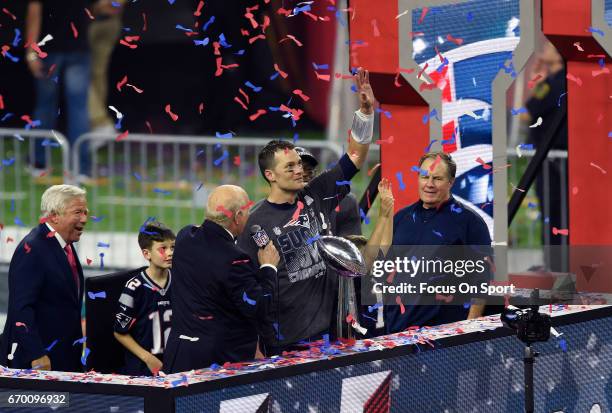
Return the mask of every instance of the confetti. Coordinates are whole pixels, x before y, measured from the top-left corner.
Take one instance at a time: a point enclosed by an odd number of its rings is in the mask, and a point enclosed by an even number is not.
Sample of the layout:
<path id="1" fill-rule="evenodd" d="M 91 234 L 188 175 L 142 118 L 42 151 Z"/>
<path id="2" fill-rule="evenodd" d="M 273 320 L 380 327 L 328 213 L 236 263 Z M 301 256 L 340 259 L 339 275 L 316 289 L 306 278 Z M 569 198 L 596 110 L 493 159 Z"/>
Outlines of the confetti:
<path id="1" fill-rule="evenodd" d="M 300 97 L 302 100 L 306 102 L 310 100 L 310 97 L 306 96 L 300 89 L 296 89 L 292 91 L 294 92 L 293 93 Z"/>
<path id="2" fill-rule="evenodd" d="M 93 262 L 92 261 L 90 258 L 86 258 L 86 262 L 88 266 L 89 265 Z"/>
<path id="3" fill-rule="evenodd" d="M 17 327 L 23 327 L 28 331 L 27 325 L 25 323 L 21 322 L 16 322 L 15 325 Z"/>
<path id="4" fill-rule="evenodd" d="M 491 166 L 479 157 L 475 160 L 475 161 L 483 166 L 483 168 L 487 170 L 492 168 Z"/>
<path id="5" fill-rule="evenodd" d="M 89 298 L 93 300 L 97 298 L 101 298 L 102 299 L 106 298 L 106 293 L 107 292 L 103 291 L 96 293 L 94 293 L 90 291 L 88 294 Z"/>
<path id="6" fill-rule="evenodd" d="M 591 166 L 597 169 L 601 172 L 603 173 L 601 174 L 607 174 L 607 170 L 606 172 L 603 168 L 596 164 L 592 162 L 591 161 L 590 166 Z"/>
<path id="7" fill-rule="evenodd" d="M 516 109 L 512 108 L 511 111 L 512 115 L 517 115 L 523 113 L 527 113 L 527 109 L 523 107 Z"/>
<path id="8" fill-rule="evenodd" d="M 566 95 L 567 95 L 567 92 L 566 92 L 564 93 L 563 93 L 559 96 L 558 101 L 558 107 L 562 106 L 561 105 L 561 98 Z"/>
<path id="9" fill-rule="evenodd" d="M 307 239 L 306 244 L 309 245 L 313 244 L 315 242 L 320 239 L 320 234 L 316 234 L 316 235 Z"/>
<path id="10" fill-rule="evenodd" d="M 162 188 L 153 188 L 153 192 L 158 193 L 164 195 L 171 195 L 171 191 L 160 189 Z"/>
<path id="11" fill-rule="evenodd" d="M 87 358 L 90 353 L 90 349 L 86 347 L 83 350 L 83 352 L 81 358 L 81 362 L 83 366 L 87 366 L 86 365 Z"/>
<path id="12" fill-rule="evenodd" d="M 528 88 L 531 89 L 535 86 L 538 81 L 543 78 L 543 75 L 538 73 L 532 79 L 528 81 Z"/>
<path id="13" fill-rule="evenodd" d="M 267 111 L 263 109 L 258 109 L 255 113 L 249 116 L 249 120 L 252 121 L 256 120 L 258 118 L 263 115 L 267 113 Z"/>
<path id="14" fill-rule="evenodd" d="M 81 338 L 76 340 L 73 342 L 73 346 L 77 344 L 77 343 L 80 344 L 84 344 L 86 342 L 87 338 L 86 336 L 85 336 Z"/>
<path id="15" fill-rule="evenodd" d="M 581 52 L 582 52 L 585 50 L 581 47 L 580 42 L 576 42 L 572 44 L 574 45 L 572 46 L 574 46 Z"/>
<path id="16" fill-rule="evenodd" d="M 561 235 L 568 236 L 569 234 L 569 230 L 567 229 L 559 229 L 553 226 L 552 231 L 553 235 Z"/>
<path id="17" fill-rule="evenodd" d="M 403 314 L 405 313 L 405 308 L 401 300 L 401 298 L 400 296 L 396 296 L 396 304 L 400 306 L 400 313 Z"/>
<path id="18" fill-rule="evenodd" d="M 223 134 L 219 133 L 221 132 L 216 132 L 216 134 L 215 136 L 220 139 L 231 139 L 233 138 L 233 134 L 234 133 L 230 132 Z"/>
<path id="19" fill-rule="evenodd" d="M 172 112 L 170 103 L 165 106 L 165 112 L 170 116 L 172 120 L 176 122 L 178 119 L 180 117 L 176 114 Z"/>
<path id="20" fill-rule="evenodd" d="M 360 216 L 365 225 L 369 225 L 370 221 L 369 217 L 367 216 L 362 208 L 359 209 Z"/>
<path id="21" fill-rule="evenodd" d="M 100 270 L 103 270 L 104 268 L 104 260 L 103 260 L 105 255 L 102 251 L 100 254 L 99 252 L 100 262 Z"/>
<path id="22" fill-rule="evenodd" d="M 110 243 L 98 242 L 97 245 L 97 247 L 102 248 L 110 248 Z"/>
<path id="23" fill-rule="evenodd" d="M 75 39 L 79 37 L 78 36 L 79 34 L 77 29 L 73 22 L 70 22 L 71 30 L 72 28 L 73 35 Z"/>
<path id="24" fill-rule="evenodd" d="M 58 339 L 55 339 L 49 346 L 44 349 L 48 352 L 51 351 L 52 348 L 58 343 Z"/>
<path id="25" fill-rule="evenodd" d="M 373 36 L 376 37 L 380 37 L 380 33 L 376 19 L 371 20 L 371 24 L 373 32 Z"/>
<path id="26" fill-rule="evenodd" d="M 219 205 L 216 209 L 216 211 L 222 212 L 223 214 L 229 218 L 232 218 L 233 216 L 233 215 L 232 211 L 227 210 L 226 208 L 221 205 Z"/>
<path id="27" fill-rule="evenodd" d="M 336 181 L 336 185 L 339 186 L 347 185 L 350 186 L 351 182 L 352 181 L 346 180 L 342 181 Z"/>
<path id="28" fill-rule="evenodd" d="M 575 76 L 570 73 L 569 72 L 566 76 L 567 80 L 569 80 L 574 82 L 579 85 L 577 86 L 582 86 L 582 81 L 579 77 Z"/>
<path id="29" fill-rule="evenodd" d="M 403 191 L 404 190 L 406 189 L 406 186 L 404 182 L 403 181 L 403 174 L 400 170 L 399 172 L 396 172 L 396 177 L 398 181 L 399 185 L 399 189 Z"/>
<path id="30" fill-rule="evenodd" d="M 600 70 L 593 70 L 592 72 L 592 76 L 595 77 L 596 77 L 603 74 L 609 74 L 610 72 L 610 70 L 606 67 L 605 67 Z"/>
<path id="31" fill-rule="evenodd" d="M 296 209 L 292 216 L 292 221 L 296 221 L 298 219 L 301 212 L 304 207 L 304 205 L 302 201 L 298 200 L 297 203 Z"/>
<path id="32" fill-rule="evenodd" d="M 453 204 L 451 204 L 450 208 L 452 212 L 459 214 L 462 212 L 462 208 L 455 206 L 454 202 Z"/>
<path id="33" fill-rule="evenodd" d="M 589 27 L 588 30 L 588 32 L 594 33 L 598 34 L 603 37 L 606 34 L 603 31 L 597 28 L 593 27 Z"/>
<path id="34" fill-rule="evenodd" d="M 226 150 L 224 150 L 222 155 L 217 159 L 216 158 L 213 162 L 214 166 L 218 166 L 221 165 L 222 162 L 229 157 L 229 152 Z"/>
<path id="35" fill-rule="evenodd" d="M 31 252 L 31 248 L 28 244 L 27 242 L 25 243 L 24 244 L 24 248 L 26 252 L 26 254 L 29 254 Z"/>
<path id="36" fill-rule="evenodd" d="M 528 126 L 530 127 L 528 128 L 535 128 L 542 125 L 543 121 L 542 117 L 538 117 L 537 121 L 533 124 Z"/>

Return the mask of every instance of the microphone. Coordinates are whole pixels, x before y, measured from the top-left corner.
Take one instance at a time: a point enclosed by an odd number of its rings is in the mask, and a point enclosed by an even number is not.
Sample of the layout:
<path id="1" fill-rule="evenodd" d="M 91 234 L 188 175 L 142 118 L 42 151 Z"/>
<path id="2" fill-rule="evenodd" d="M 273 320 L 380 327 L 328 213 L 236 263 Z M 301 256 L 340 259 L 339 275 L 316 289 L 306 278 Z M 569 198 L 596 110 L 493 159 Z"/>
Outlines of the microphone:
<path id="1" fill-rule="evenodd" d="M 259 248 L 264 248 L 270 241 L 270 239 L 265 230 L 261 228 L 261 226 L 255 224 L 250 227 L 251 235 L 256 244 Z"/>

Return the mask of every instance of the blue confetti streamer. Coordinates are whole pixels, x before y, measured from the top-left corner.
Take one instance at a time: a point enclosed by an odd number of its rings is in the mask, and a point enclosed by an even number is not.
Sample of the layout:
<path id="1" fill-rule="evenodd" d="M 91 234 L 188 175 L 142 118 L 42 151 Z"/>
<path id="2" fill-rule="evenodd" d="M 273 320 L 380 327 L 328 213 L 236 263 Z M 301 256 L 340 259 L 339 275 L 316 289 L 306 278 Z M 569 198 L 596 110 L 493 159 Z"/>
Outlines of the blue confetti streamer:
<path id="1" fill-rule="evenodd" d="M 528 150 L 532 150 L 534 149 L 534 145 L 532 144 L 520 144 L 519 147 L 521 149 Z"/>
<path id="2" fill-rule="evenodd" d="M 216 137 L 222 139 L 231 139 L 233 138 L 233 134 L 230 132 L 223 134 L 219 133 L 221 132 L 216 132 Z"/>
<path id="3" fill-rule="evenodd" d="M 162 188 L 153 188 L 153 192 L 162 194 L 163 195 L 171 195 L 171 191 L 160 189 Z"/>
<path id="4" fill-rule="evenodd" d="M 87 338 L 86 336 L 85 336 L 81 338 L 76 340 L 73 342 L 73 346 L 77 344 L 77 343 L 82 344 L 86 342 Z"/>
<path id="5" fill-rule="evenodd" d="M 360 208 L 360 216 L 362 219 L 365 225 L 368 225 L 370 222 L 370 220 L 368 216 L 367 216 L 362 208 Z"/>
<path id="6" fill-rule="evenodd" d="M 511 109 L 512 116 L 513 115 L 517 115 L 523 113 L 527 113 L 527 109 L 523 107 L 516 109 Z"/>
<path id="7" fill-rule="evenodd" d="M 196 192 L 200 190 L 203 186 L 203 184 L 201 181 L 196 189 Z"/>
<path id="8" fill-rule="evenodd" d="M 3 122 L 8 119 L 14 115 L 13 113 L 7 113 L 1 118 L 3 119 L 0 119 L 1 122 Z"/>
<path id="9" fill-rule="evenodd" d="M 187 28 L 179 24 L 178 24 L 174 27 L 177 29 L 187 32 L 192 32 L 193 30 L 189 28 Z"/>
<path id="10" fill-rule="evenodd" d="M 315 70 L 329 70 L 329 64 L 318 64 L 314 62 L 312 62 L 312 64 Z"/>
<path id="11" fill-rule="evenodd" d="M 347 185 L 350 186 L 351 182 L 350 180 L 346 180 L 342 181 L 336 181 L 336 185 L 339 186 Z"/>
<path id="12" fill-rule="evenodd" d="M 435 139 L 434 140 L 433 139 L 425 149 L 424 152 L 427 153 L 430 151 L 433 144 L 439 140 Z"/>
<path id="13" fill-rule="evenodd" d="M 593 27 L 589 27 L 588 30 L 589 32 L 598 34 L 603 37 L 606 34 L 603 31 L 597 28 Z"/>
<path id="14" fill-rule="evenodd" d="M 443 238 L 443 237 L 442 233 L 434 230 L 431 231 L 437 236 L 441 238 Z"/>
<path id="15" fill-rule="evenodd" d="M 101 216 L 91 216 L 90 219 L 94 222 L 99 222 L 103 220 L 105 216 L 103 215 Z"/>
<path id="16" fill-rule="evenodd" d="M 227 150 L 224 150 L 224 151 L 221 157 L 213 161 L 213 163 L 215 166 L 219 166 L 223 161 L 229 157 L 229 154 Z"/>
<path id="17" fill-rule="evenodd" d="M 462 212 L 462 208 L 455 206 L 455 204 L 453 203 L 450 208 L 452 212 L 454 212 L 458 214 L 460 214 Z"/>
<path id="18" fill-rule="evenodd" d="M 372 312 L 376 311 L 379 308 L 383 307 L 383 304 L 381 303 L 377 303 L 374 305 L 368 306 L 368 312 L 372 313 Z"/>
<path id="19" fill-rule="evenodd" d="M 85 366 L 87 361 L 87 358 L 90 353 L 90 349 L 86 347 L 83 352 L 81 359 L 81 364 Z"/>
<path id="20" fill-rule="evenodd" d="M 320 239 L 320 234 L 316 234 L 316 235 L 308 239 L 307 238 L 306 244 L 309 245 L 310 245 L 316 241 Z"/>
<path id="21" fill-rule="evenodd" d="M 9 158 L 5 160 L 2 160 L 2 164 L 5 166 L 10 166 L 14 164 L 15 162 L 15 158 Z"/>
<path id="22" fill-rule="evenodd" d="M 250 305 L 255 306 L 257 304 L 256 300 L 251 299 L 247 296 L 246 292 L 243 292 L 243 301 Z"/>
<path id="23" fill-rule="evenodd" d="M 202 29 L 204 31 L 206 31 L 210 25 L 214 23 L 215 21 L 215 16 L 211 16 L 209 20 L 205 23 Z"/>
<path id="24" fill-rule="evenodd" d="M 427 170 L 423 169 L 421 169 L 418 165 L 417 167 L 416 165 L 411 167 L 411 171 L 417 172 L 418 173 L 422 176 L 426 176 L 429 174 Z"/>
<path id="25" fill-rule="evenodd" d="M 276 322 L 274 322 L 273 325 L 274 328 L 276 333 L 277 340 L 284 340 L 284 336 L 280 333 L 279 324 Z"/>
<path id="26" fill-rule="evenodd" d="M 17 28 L 14 29 L 15 35 L 15 36 L 12 43 L 13 48 L 18 46 L 21 39 L 20 35 L 21 33 L 19 29 Z"/>
<path id="27" fill-rule="evenodd" d="M 399 183 L 399 187 L 402 191 L 406 189 L 406 186 L 404 182 L 403 181 L 403 174 L 401 171 L 396 173 L 396 177 Z"/>
<path id="28" fill-rule="evenodd" d="M 136 172 L 134 172 L 133 175 L 138 181 L 142 181 L 142 178 L 140 174 Z"/>
<path id="29" fill-rule="evenodd" d="M 110 248 L 110 243 L 98 242 L 97 245 L 97 247 L 102 248 Z"/>
<path id="30" fill-rule="evenodd" d="M 246 81 L 244 84 L 255 92 L 259 92 L 264 88 L 256 86 L 249 81 Z"/>
<path id="31" fill-rule="evenodd" d="M 226 48 L 230 48 L 232 47 L 231 44 L 227 43 L 226 39 L 223 32 L 219 36 L 219 43 L 222 47 Z"/>
<path id="32" fill-rule="evenodd" d="M 26 227 L 26 226 L 23 222 L 19 217 L 15 217 L 14 220 L 15 225 L 22 227 Z"/>
<path id="33" fill-rule="evenodd" d="M 280 74 L 281 73 L 276 72 L 275 73 L 271 75 L 269 79 L 272 80 L 276 79 Z"/>
<path id="34" fill-rule="evenodd" d="M 234 53 L 236 55 L 242 55 L 246 52 L 244 51 L 246 50 L 242 49 Z"/>
<path id="35" fill-rule="evenodd" d="M 445 67 L 449 64 L 449 62 L 447 58 L 444 58 L 443 62 L 440 65 L 436 70 L 439 73 L 441 73 Z"/>
<path id="36" fill-rule="evenodd" d="M 467 21 L 470 22 L 473 20 L 473 16 L 472 12 L 468 12 L 466 16 L 467 17 Z"/>
<path id="37" fill-rule="evenodd" d="M 105 255 L 102 251 L 99 255 L 100 259 L 100 270 L 103 270 L 104 268 L 104 257 Z"/>
<path id="38" fill-rule="evenodd" d="M 48 353 L 58 342 L 58 339 L 56 339 L 45 349 Z"/>
<path id="39" fill-rule="evenodd" d="M 378 320 L 374 318 L 365 314 L 361 314 L 362 316 L 363 317 L 371 320 L 376 322 Z"/>
<path id="40" fill-rule="evenodd" d="M 195 46 L 205 46 L 209 44 L 210 39 L 207 37 L 202 40 L 200 40 L 194 39 L 194 42 Z"/>
<path id="41" fill-rule="evenodd" d="M 92 293 L 91 291 L 87 293 L 89 294 L 88 295 L 91 300 L 93 300 L 97 298 L 105 299 L 106 297 L 106 292 L 104 291 L 102 291 L 98 293 Z"/>
<path id="42" fill-rule="evenodd" d="M 567 92 L 566 92 L 564 93 L 563 93 L 559 96 L 558 101 L 558 107 L 562 106 L 561 105 L 561 100 L 563 96 L 567 95 Z"/>
<path id="43" fill-rule="evenodd" d="M 49 139 L 47 138 L 42 141 L 41 146 L 46 147 L 59 147 L 61 146 L 59 142 L 57 142 L 53 139 Z"/>
<path id="44" fill-rule="evenodd" d="M 567 344 L 565 340 L 565 339 L 561 338 L 563 339 L 559 339 L 558 343 L 563 352 L 567 352 Z"/>
<path id="45" fill-rule="evenodd" d="M 11 54 L 7 51 L 5 51 L 3 55 L 8 58 L 15 63 L 19 62 L 19 58 L 16 57 Z"/>
<path id="46" fill-rule="evenodd" d="M 311 6 L 309 5 L 304 5 L 306 6 L 298 7 L 294 8 L 293 11 L 293 17 L 301 12 L 309 11 L 311 10 Z"/>

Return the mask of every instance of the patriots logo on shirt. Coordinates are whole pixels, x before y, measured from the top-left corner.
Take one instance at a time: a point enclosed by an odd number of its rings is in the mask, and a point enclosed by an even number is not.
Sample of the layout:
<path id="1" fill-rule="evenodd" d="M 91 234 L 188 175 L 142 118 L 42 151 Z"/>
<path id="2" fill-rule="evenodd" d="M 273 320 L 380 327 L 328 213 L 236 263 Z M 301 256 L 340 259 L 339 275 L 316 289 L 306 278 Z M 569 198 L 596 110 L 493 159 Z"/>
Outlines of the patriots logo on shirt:
<path id="1" fill-rule="evenodd" d="M 301 226 L 309 229 L 311 228 L 310 224 L 310 220 L 307 214 L 300 214 L 296 220 L 291 220 L 286 224 L 282 227 L 284 228 L 292 226 Z"/>
<path id="2" fill-rule="evenodd" d="M 117 313 L 116 316 L 118 322 L 121 326 L 124 330 L 132 320 L 132 317 L 125 315 L 127 314 L 121 313 Z"/>

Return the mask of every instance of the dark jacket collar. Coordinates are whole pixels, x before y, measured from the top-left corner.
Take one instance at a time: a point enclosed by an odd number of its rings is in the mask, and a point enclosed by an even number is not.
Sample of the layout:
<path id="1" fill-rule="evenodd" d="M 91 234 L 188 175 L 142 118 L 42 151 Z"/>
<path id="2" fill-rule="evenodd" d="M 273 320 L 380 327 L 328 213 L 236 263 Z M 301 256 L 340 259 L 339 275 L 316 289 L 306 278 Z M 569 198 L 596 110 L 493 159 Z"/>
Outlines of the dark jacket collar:
<path id="1" fill-rule="evenodd" d="M 207 231 L 210 231 L 225 239 L 229 241 L 234 242 L 234 236 L 230 235 L 229 231 L 220 225 L 207 219 L 202 223 L 202 228 Z"/>

